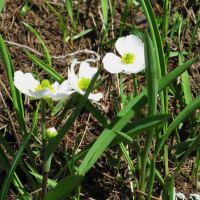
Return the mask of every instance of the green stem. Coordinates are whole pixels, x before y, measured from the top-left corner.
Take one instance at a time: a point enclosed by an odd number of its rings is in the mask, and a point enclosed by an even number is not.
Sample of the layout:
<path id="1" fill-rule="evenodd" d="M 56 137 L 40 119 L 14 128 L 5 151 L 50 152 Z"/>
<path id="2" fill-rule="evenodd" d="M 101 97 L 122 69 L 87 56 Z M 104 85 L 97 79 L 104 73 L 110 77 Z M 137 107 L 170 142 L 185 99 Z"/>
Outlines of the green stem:
<path id="1" fill-rule="evenodd" d="M 73 38 L 75 33 L 78 21 L 79 17 L 80 1 L 80 0 L 78 2 L 78 5 L 77 12 L 76 21 L 73 29 L 72 38 Z"/>
<path id="2" fill-rule="evenodd" d="M 138 95 L 137 86 L 137 80 L 135 74 L 132 74 L 133 83 L 134 87 L 135 97 Z M 141 177 L 141 158 L 139 154 L 137 154 L 138 167 L 139 177 L 139 182 L 141 182 L 141 179 L 140 181 Z M 137 143 L 140 147 L 140 137 L 138 134 L 137 139 Z M 138 115 L 136 115 L 137 120 L 138 119 Z"/>
<path id="3" fill-rule="evenodd" d="M 42 122 L 41 126 L 42 130 L 42 135 L 43 151 L 43 160 L 45 160 L 45 156 L 46 144 L 46 137 L 45 122 L 45 114 L 46 106 L 46 102 L 43 98 L 41 101 L 41 118 Z M 42 200 L 43 200 L 47 192 L 47 186 L 48 172 L 43 171 L 43 175 L 42 190 Z M 45 165 L 45 162 L 42 164 Z"/>

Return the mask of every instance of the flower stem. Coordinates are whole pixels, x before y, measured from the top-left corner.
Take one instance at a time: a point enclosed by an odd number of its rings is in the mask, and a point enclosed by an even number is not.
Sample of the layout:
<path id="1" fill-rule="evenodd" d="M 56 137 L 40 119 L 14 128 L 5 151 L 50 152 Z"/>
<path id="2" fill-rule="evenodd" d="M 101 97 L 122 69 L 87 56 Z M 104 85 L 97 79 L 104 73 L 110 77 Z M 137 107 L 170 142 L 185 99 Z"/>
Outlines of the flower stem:
<path id="1" fill-rule="evenodd" d="M 42 131 L 42 135 L 43 151 L 43 160 L 45 160 L 45 156 L 46 142 L 46 138 L 45 123 L 45 114 L 46 106 L 46 102 L 43 98 L 41 101 L 41 117 L 42 121 L 41 125 Z M 43 175 L 42 190 L 42 200 L 43 200 L 47 192 L 47 186 L 48 172 L 43 171 Z M 45 163 L 42 164 L 45 165 Z"/>
<path id="2" fill-rule="evenodd" d="M 141 182 L 141 158 L 139 154 L 137 154 L 138 168 L 139 178 L 139 182 Z M 135 97 L 138 95 L 137 86 L 137 80 L 135 74 L 132 74 L 133 83 L 134 87 Z M 140 147 L 140 135 L 137 135 L 137 143 Z M 136 120 L 138 120 L 138 115 L 136 115 Z"/>

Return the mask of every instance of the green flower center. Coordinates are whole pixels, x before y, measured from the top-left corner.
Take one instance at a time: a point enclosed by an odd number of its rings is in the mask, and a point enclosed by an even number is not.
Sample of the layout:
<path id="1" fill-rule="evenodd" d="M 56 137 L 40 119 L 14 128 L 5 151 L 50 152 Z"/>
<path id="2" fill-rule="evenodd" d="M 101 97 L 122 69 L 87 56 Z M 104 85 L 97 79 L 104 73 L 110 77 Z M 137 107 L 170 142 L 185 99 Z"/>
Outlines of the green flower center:
<path id="1" fill-rule="evenodd" d="M 49 80 L 45 79 L 43 80 L 42 80 L 41 84 L 38 85 L 36 89 L 35 87 L 35 91 L 40 90 L 45 88 L 49 88 L 53 94 L 55 91 L 53 91 L 54 89 L 55 88 L 51 86 Z"/>
<path id="2" fill-rule="evenodd" d="M 86 90 L 88 87 L 90 83 L 90 79 L 88 78 L 82 77 L 80 81 L 78 83 L 78 87 L 82 90 Z"/>
<path id="3" fill-rule="evenodd" d="M 128 52 L 129 53 L 125 53 L 122 57 L 122 58 L 121 62 L 122 60 L 124 64 L 133 64 L 135 60 L 135 54 L 133 54 L 135 53 L 131 54 Z"/>

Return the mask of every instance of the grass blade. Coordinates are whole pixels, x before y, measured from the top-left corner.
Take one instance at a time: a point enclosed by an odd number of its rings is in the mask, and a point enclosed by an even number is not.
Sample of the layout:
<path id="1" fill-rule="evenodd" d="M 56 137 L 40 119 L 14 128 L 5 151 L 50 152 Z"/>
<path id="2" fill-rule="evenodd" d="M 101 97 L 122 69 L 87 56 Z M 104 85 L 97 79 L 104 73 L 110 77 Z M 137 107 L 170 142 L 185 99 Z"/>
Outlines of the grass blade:
<path id="1" fill-rule="evenodd" d="M 104 23 L 106 27 L 107 30 L 108 18 L 108 0 L 101 0 L 103 13 L 103 17 Z"/>
<path id="2" fill-rule="evenodd" d="M 6 1 L 7 0 L 1 0 L 0 3 L 0 15 L 1 13 L 3 8 Z"/>
<path id="3" fill-rule="evenodd" d="M 73 14 L 72 1 L 70 0 L 65 0 L 67 9 L 68 11 L 68 13 L 73 24 Z"/>
<path id="4" fill-rule="evenodd" d="M 15 157 L 12 164 L 10 169 L 8 175 L 7 175 L 2 187 L 1 191 L 0 195 L 1 193 L 1 200 L 6 199 L 6 197 L 9 187 L 11 181 L 16 168 L 23 152 L 32 133 L 35 127 L 37 120 L 38 113 L 40 105 L 40 103 L 39 103 L 36 110 L 35 116 L 33 116 L 33 121 L 32 128 L 30 132 L 25 139 L 22 145 L 18 151 L 18 152 Z"/>

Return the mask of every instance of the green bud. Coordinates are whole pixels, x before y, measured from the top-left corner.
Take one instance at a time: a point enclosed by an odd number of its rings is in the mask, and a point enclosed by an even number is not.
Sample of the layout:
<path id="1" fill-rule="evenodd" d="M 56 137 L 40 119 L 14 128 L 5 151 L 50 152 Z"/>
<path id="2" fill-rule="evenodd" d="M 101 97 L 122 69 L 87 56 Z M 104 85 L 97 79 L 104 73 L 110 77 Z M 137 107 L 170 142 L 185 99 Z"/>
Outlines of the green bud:
<path id="1" fill-rule="evenodd" d="M 54 127 L 47 129 L 46 134 L 47 138 L 50 139 L 55 137 L 58 133 Z"/>

